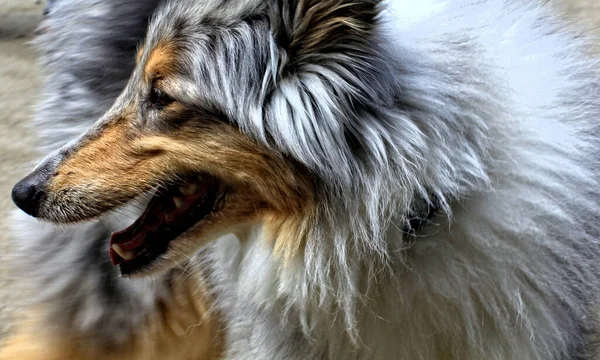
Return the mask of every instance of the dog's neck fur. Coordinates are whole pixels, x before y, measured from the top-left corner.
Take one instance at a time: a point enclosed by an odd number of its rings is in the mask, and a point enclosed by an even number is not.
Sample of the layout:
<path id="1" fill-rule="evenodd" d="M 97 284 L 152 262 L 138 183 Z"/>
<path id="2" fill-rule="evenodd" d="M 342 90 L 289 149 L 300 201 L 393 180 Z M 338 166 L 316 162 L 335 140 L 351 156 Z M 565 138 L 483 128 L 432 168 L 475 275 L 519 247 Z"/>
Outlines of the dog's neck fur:
<path id="1" fill-rule="evenodd" d="M 504 65 L 524 74 L 532 69 L 521 49 L 511 47 L 520 40 L 495 32 L 470 33 L 466 24 L 459 34 L 430 29 L 431 23 L 417 25 L 428 30 L 421 33 L 410 21 L 400 26 L 395 16 L 403 12 L 404 2 L 398 0 L 385 9 L 378 36 L 390 65 L 385 74 L 396 88 L 395 107 L 358 115 L 363 125 L 387 127 L 381 148 L 386 148 L 384 166 L 377 168 L 377 159 L 369 158 L 349 193 L 365 196 L 357 202 L 365 207 L 353 213 L 341 206 L 332 217 L 320 217 L 308 234 L 305 254 L 292 263 L 280 263 L 265 243 L 260 228 L 255 229 L 252 240 L 237 250 L 239 258 L 228 266 L 219 260 L 216 273 L 236 274 L 227 282 L 240 299 L 248 299 L 259 308 L 286 314 L 283 322 L 299 329 L 331 358 L 383 357 L 402 353 L 402 359 L 435 359 L 451 354 L 457 358 L 507 358 L 538 359 L 553 358 L 572 351 L 562 331 L 578 332 L 579 324 L 564 313 L 567 307 L 583 315 L 587 312 L 573 293 L 558 291 L 555 284 L 566 282 L 570 271 L 547 256 L 566 251 L 565 239 L 579 239 L 569 246 L 587 246 L 587 265 L 598 254 L 593 236 L 570 218 L 543 206 L 548 197 L 535 186 L 545 186 L 553 199 L 568 199 L 578 186 L 591 190 L 596 180 L 580 160 L 585 141 L 573 129 L 564 128 L 563 140 L 577 145 L 567 152 L 558 147 L 544 123 L 557 115 L 547 108 L 555 98 L 538 99 L 524 104 L 535 107 L 535 114 L 520 105 L 532 86 L 515 79 L 507 84 L 501 74 Z M 407 249 L 405 229 L 412 210 L 432 206 L 440 213 L 419 229 L 416 241 Z M 507 36 L 506 51 L 523 62 L 517 64 L 489 63 L 481 47 L 502 45 L 501 36 Z M 486 8 L 486 16 L 506 11 L 501 1 L 489 1 L 484 5 L 469 4 L 480 17 L 478 6 Z M 230 264 L 231 241 L 215 245 L 217 258 L 225 257 Z M 579 286 L 595 281 L 590 268 L 576 275 Z M 569 199 L 574 208 L 597 207 L 588 201 Z M 435 20 L 444 23 L 462 6 L 460 1 L 446 15 Z M 555 57 L 556 67 L 563 68 L 577 64 Z M 543 228 L 520 219 L 545 218 Z M 540 162 L 537 152 L 549 155 L 550 167 Z M 363 138 L 362 143 L 374 144 L 383 139 Z M 554 79 L 566 85 L 564 75 L 556 74 Z M 433 12 L 443 8 L 442 3 L 431 4 Z M 561 298 L 566 307 L 557 306 L 554 297 Z M 522 34 L 538 31 L 525 25 Z M 528 309 L 523 303 L 536 303 L 537 309 Z M 535 7 L 528 16 L 542 16 Z M 533 177 L 545 184 L 530 185 Z M 592 122 L 580 122 L 580 126 L 591 128 Z M 544 336 L 533 336 L 540 329 L 544 329 Z M 484 338 L 498 339 L 494 344 Z"/>

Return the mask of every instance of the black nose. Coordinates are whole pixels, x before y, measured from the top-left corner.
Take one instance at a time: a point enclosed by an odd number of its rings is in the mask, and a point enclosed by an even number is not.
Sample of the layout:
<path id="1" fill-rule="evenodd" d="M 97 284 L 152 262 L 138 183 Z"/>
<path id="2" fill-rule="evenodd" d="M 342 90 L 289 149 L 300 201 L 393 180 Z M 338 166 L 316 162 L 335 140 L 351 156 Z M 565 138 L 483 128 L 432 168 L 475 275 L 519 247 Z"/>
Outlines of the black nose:
<path id="1" fill-rule="evenodd" d="M 41 199 L 44 197 L 47 177 L 47 172 L 38 169 L 17 183 L 12 190 L 12 200 L 21 210 L 30 215 L 35 217 L 38 215 L 38 211 Z"/>

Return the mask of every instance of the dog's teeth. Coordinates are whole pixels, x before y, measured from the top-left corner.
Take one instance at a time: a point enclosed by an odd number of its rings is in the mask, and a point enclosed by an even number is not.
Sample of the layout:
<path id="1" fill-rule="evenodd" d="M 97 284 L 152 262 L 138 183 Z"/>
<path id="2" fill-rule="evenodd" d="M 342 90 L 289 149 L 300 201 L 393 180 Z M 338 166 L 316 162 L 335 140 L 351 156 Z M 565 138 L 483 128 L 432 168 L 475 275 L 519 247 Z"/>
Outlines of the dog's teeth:
<path id="1" fill-rule="evenodd" d="M 195 194 L 198 190 L 198 185 L 195 183 L 189 183 L 179 188 L 180 191 L 183 195 L 188 196 Z"/>
<path id="2" fill-rule="evenodd" d="M 181 198 L 177 197 L 173 197 L 173 201 L 177 209 L 182 208 L 185 206 L 185 201 Z"/>
<path id="3" fill-rule="evenodd" d="M 119 256 L 125 260 L 132 260 L 134 257 L 135 259 L 135 253 L 132 251 L 126 250 L 122 248 L 117 244 L 113 244 L 112 247 L 112 248 Z"/>

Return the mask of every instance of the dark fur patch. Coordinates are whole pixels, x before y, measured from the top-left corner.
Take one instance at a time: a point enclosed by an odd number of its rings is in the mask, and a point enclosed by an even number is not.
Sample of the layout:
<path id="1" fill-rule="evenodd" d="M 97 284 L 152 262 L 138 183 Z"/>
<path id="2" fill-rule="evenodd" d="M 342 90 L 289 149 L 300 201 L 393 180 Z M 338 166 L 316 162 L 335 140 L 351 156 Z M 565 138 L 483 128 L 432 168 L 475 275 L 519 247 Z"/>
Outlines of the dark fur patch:
<path id="1" fill-rule="evenodd" d="M 318 62 L 320 57 L 343 50 L 349 50 L 355 48 L 357 43 L 369 41 L 370 33 L 375 26 L 378 13 L 378 1 L 334 0 L 299 0 L 295 1 L 276 1 L 275 11 L 279 11 L 278 42 L 297 62 Z"/>

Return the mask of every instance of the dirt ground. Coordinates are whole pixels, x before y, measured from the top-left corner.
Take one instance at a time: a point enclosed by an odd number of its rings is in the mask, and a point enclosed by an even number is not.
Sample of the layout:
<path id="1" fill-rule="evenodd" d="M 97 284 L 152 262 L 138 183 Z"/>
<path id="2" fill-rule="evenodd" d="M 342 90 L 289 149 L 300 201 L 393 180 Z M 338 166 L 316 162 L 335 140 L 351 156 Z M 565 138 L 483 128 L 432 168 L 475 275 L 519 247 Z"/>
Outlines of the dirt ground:
<path id="1" fill-rule="evenodd" d="M 10 190 L 13 183 L 26 173 L 32 158 L 32 148 L 34 144 L 34 137 L 28 128 L 36 95 L 40 82 L 35 53 L 27 43 L 31 39 L 31 35 L 40 20 L 44 5 L 33 0 L 0 0 L 0 256 L 8 253 L 6 215 L 13 207 L 10 198 Z M 9 327 L 8 315 L 12 314 L 7 297 L 9 293 L 7 284 L 6 267 L 0 257 L 0 337 Z"/>
<path id="2" fill-rule="evenodd" d="M 0 255 L 9 253 L 6 236 L 7 230 L 6 215 L 13 207 L 10 198 L 10 188 L 28 169 L 32 157 L 32 150 L 35 140 L 29 127 L 32 109 L 36 101 L 37 91 L 40 84 L 40 73 L 36 63 L 35 52 L 28 43 L 31 39 L 31 35 L 40 20 L 44 5 L 41 0 L 0 0 Z M 600 0 L 550 0 L 560 12 L 564 12 L 566 17 L 580 23 L 582 28 L 595 33 L 600 37 Z M 0 335 L 8 326 L 7 315 L 11 312 L 5 307 L 7 292 L 7 277 L 1 275 L 7 272 L 0 259 Z M 600 40 L 596 49 L 600 49 Z"/>

